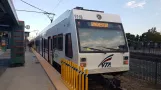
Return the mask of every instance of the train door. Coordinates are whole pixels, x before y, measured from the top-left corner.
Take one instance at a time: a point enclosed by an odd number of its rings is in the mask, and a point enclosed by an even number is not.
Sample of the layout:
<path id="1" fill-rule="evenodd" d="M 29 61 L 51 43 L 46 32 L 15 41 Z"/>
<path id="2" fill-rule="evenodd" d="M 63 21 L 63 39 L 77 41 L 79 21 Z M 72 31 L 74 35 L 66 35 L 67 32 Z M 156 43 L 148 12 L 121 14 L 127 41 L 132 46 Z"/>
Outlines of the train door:
<path id="1" fill-rule="evenodd" d="M 43 57 L 43 39 L 42 37 L 41 44 L 42 44 L 41 47 L 41 53 Z"/>
<path id="2" fill-rule="evenodd" d="M 54 51 L 54 60 L 56 64 L 56 68 L 60 73 L 61 68 L 60 67 L 60 61 L 62 60 L 60 60 L 63 56 L 64 52 L 63 51 L 63 34 L 59 34 L 56 38 L 57 40 L 56 45 L 56 49 Z"/>
<path id="3" fill-rule="evenodd" d="M 41 46 L 40 40 L 41 42 L 41 40 L 39 38 L 39 53 L 40 55 Z"/>
<path id="4" fill-rule="evenodd" d="M 48 37 L 48 62 L 51 63 L 51 55 L 52 57 L 51 48 L 51 37 Z"/>
<path id="5" fill-rule="evenodd" d="M 45 43 L 45 39 L 44 37 L 43 44 L 43 56 L 45 59 L 45 50 L 46 46 Z"/>
<path id="6" fill-rule="evenodd" d="M 53 53 L 53 38 L 51 36 L 50 43 L 51 41 L 50 46 L 51 44 L 50 51 L 51 51 L 50 54 L 50 62 L 51 66 L 53 62 L 52 63 Z"/>
<path id="7" fill-rule="evenodd" d="M 53 36 L 53 43 L 52 56 L 52 64 L 55 68 L 55 62 L 56 64 L 55 60 L 55 57 L 54 52 L 55 54 L 57 40 L 57 36 Z"/>

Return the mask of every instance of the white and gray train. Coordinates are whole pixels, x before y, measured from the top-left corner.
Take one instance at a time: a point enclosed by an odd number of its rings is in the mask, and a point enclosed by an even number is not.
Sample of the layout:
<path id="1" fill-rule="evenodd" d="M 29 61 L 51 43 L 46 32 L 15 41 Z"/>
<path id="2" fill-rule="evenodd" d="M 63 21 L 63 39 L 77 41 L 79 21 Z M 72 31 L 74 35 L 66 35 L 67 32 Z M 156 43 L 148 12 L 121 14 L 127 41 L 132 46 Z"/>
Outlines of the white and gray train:
<path id="1" fill-rule="evenodd" d="M 97 74 L 101 73 L 112 74 L 119 74 L 125 72 L 129 70 L 129 51 L 127 42 L 125 34 L 121 20 L 119 15 L 111 14 L 107 14 L 102 11 L 90 10 L 84 9 L 81 7 L 77 7 L 71 10 L 68 10 L 59 17 L 52 23 L 48 26 L 41 32 L 40 32 L 36 38 L 31 41 L 34 41 L 37 49 L 36 49 L 49 63 L 55 67 L 60 70 L 61 58 L 63 58 L 71 61 L 89 70 L 89 74 Z"/>

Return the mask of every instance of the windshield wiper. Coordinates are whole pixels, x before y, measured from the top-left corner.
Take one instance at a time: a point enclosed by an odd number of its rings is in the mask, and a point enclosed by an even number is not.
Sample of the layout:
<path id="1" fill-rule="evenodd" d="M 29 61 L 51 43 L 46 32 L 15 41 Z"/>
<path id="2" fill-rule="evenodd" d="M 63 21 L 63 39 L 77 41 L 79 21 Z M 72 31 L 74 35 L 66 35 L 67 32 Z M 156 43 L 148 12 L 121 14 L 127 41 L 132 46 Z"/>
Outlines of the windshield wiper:
<path id="1" fill-rule="evenodd" d="M 120 49 L 111 48 L 102 46 L 98 46 L 96 47 L 101 47 L 107 49 L 114 50 L 118 50 Z"/>
<path id="2" fill-rule="evenodd" d="M 82 47 L 84 48 L 88 48 L 94 50 L 100 51 L 104 52 L 104 51 L 99 49 L 88 47 Z"/>

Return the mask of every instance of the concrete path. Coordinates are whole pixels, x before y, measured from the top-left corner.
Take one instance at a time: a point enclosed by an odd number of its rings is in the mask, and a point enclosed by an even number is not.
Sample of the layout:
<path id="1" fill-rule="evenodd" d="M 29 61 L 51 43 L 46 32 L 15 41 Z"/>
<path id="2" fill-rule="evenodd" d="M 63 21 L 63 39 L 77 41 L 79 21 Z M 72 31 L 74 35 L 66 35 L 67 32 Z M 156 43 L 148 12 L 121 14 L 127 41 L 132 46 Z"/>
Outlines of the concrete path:
<path id="1" fill-rule="evenodd" d="M 7 70 L 1 75 L 0 80 L 0 90 L 55 90 L 55 88 L 51 82 L 50 81 L 47 75 L 44 70 L 41 66 L 40 63 L 39 64 L 37 60 L 34 56 L 34 54 L 27 51 L 26 50 L 25 56 L 26 54 L 25 61 L 26 62 L 24 67 L 21 67 L 7 68 Z"/>
<path id="2" fill-rule="evenodd" d="M 65 84 L 64 84 L 62 79 L 60 73 L 47 62 L 47 60 L 46 60 L 38 53 L 33 49 L 32 50 L 34 54 L 35 54 L 37 58 L 40 62 L 42 66 L 48 75 L 50 79 L 55 86 L 57 90 L 69 90 Z"/>

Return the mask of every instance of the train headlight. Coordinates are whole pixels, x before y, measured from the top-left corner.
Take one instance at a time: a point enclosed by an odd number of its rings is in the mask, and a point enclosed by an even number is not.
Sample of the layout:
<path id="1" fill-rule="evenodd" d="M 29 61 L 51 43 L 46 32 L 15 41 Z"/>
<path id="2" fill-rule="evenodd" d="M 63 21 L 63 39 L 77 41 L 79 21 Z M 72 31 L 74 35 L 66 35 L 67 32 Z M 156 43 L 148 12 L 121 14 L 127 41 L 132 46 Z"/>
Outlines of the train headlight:
<path id="1" fill-rule="evenodd" d="M 80 63 L 81 68 L 82 67 L 86 67 L 86 63 Z"/>
<path id="2" fill-rule="evenodd" d="M 123 62 L 125 63 L 123 64 L 127 65 L 128 64 L 128 60 L 127 60 Z"/>
<path id="3" fill-rule="evenodd" d="M 82 67 L 86 67 L 86 58 L 80 58 L 80 66 Z"/>

